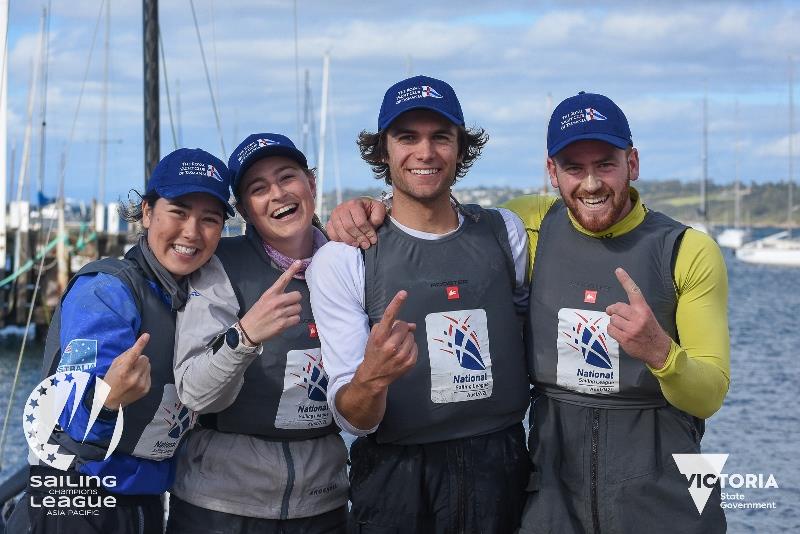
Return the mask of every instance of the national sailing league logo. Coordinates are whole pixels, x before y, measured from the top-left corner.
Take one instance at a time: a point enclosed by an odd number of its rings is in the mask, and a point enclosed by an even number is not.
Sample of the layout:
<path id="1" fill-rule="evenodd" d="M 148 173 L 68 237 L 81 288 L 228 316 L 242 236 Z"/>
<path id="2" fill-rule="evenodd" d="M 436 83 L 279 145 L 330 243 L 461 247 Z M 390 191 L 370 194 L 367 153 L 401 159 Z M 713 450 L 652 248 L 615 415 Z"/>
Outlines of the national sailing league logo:
<path id="1" fill-rule="evenodd" d="M 470 315 L 461 321 L 446 315 L 442 316 L 451 322 L 443 333 L 445 339 L 433 338 L 448 348 L 441 347 L 441 350 L 447 353 L 453 354 L 462 368 L 481 371 L 487 369 L 481 356 L 480 345 L 476 331 L 469 325 Z"/>
<path id="2" fill-rule="evenodd" d="M 29 448 L 43 463 L 60 470 L 67 470 L 75 457 L 71 454 L 63 454 L 59 452 L 59 445 L 48 443 L 71 394 L 73 395 L 72 409 L 68 420 L 72 422 L 79 407 L 91 375 L 82 371 L 59 372 L 44 379 L 28 396 L 23 414 L 23 428 Z M 82 441 L 86 439 L 99 414 L 110 391 L 110 386 L 98 376 L 95 382 L 91 409 Z M 123 411 L 120 405 L 116 422 L 106 455 L 106 459 L 114 452 L 122 436 L 123 424 Z"/>
<path id="3" fill-rule="evenodd" d="M 492 360 L 486 312 L 482 309 L 466 309 L 430 313 L 425 318 L 425 334 L 430 364 L 431 382 L 431 401 L 435 403 L 446 403 L 468 401 L 491 397 L 493 388 Z"/>
<path id="4" fill-rule="evenodd" d="M 593 366 L 605 369 L 614 369 L 609 354 L 609 352 L 606 333 L 600 327 L 599 323 L 605 319 L 604 315 L 591 321 L 586 315 L 576 312 L 578 319 L 572 327 L 570 332 L 562 331 L 561 334 L 571 338 L 572 343 L 567 343 L 576 350 L 580 352 L 585 362 Z"/>
<path id="5" fill-rule="evenodd" d="M 557 384 L 569 390 L 596 395 L 615 393 L 619 391 L 619 367 L 620 359 L 619 344 L 608 334 L 607 329 L 610 318 L 604 311 L 569 308 L 561 308 L 558 313 L 558 320 L 556 336 L 556 346 L 558 357 L 556 373 Z"/>
<path id="6" fill-rule="evenodd" d="M 306 352 L 305 355 L 307 359 L 306 363 L 302 368 L 303 375 L 292 373 L 300 381 L 295 383 L 300 388 L 306 389 L 308 399 L 325 403 L 327 399 L 327 392 L 328 378 L 323 369 L 322 363 L 320 359 L 311 354 Z"/>

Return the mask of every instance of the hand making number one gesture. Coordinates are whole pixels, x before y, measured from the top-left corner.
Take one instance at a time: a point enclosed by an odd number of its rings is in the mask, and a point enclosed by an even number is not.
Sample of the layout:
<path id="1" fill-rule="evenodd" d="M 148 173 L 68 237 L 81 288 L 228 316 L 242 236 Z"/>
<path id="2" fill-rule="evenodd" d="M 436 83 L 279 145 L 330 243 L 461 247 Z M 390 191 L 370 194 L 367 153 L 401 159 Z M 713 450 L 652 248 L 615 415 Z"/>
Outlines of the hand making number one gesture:
<path id="1" fill-rule="evenodd" d="M 258 344 L 280 333 L 284 330 L 299 323 L 302 297 L 299 291 L 284 292 L 293 278 L 298 273 L 302 266 L 302 262 L 298 260 L 293 263 L 276 281 L 272 286 L 265 291 L 259 299 L 242 318 L 240 322 L 243 329 L 248 335 L 249 339 Z"/>
<path id="2" fill-rule="evenodd" d="M 381 320 L 372 327 L 365 350 L 364 360 L 356 372 L 360 381 L 365 384 L 370 384 L 376 389 L 385 389 L 398 378 L 410 370 L 416 363 L 418 351 L 414 336 L 417 324 L 395 319 L 407 297 L 407 292 L 401 290 L 394 297 L 385 310 Z"/>
<path id="3" fill-rule="evenodd" d="M 618 302 L 607 307 L 606 312 L 610 317 L 608 332 L 620 345 L 624 351 L 633 357 L 643 361 L 655 369 L 659 369 L 663 367 L 670 350 L 672 340 L 660 325 L 637 285 L 624 269 L 620 268 L 615 269 L 615 274 L 627 295 L 629 303 Z"/>
<path id="4" fill-rule="evenodd" d="M 124 407 L 144 397 L 149 391 L 151 386 L 150 363 L 149 358 L 143 354 L 144 349 L 150 339 L 150 334 L 144 332 L 130 348 L 115 358 L 111 364 L 103 379 L 110 388 L 109 393 L 104 402 L 104 406 L 108 409 L 116 411 L 120 406 Z"/>

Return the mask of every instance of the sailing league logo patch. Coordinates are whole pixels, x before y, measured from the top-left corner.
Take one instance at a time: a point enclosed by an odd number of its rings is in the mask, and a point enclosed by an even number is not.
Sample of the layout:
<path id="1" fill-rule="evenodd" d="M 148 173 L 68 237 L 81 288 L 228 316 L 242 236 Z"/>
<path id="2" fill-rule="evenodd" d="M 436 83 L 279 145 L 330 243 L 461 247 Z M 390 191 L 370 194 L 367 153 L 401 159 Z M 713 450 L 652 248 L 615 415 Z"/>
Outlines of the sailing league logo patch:
<path id="1" fill-rule="evenodd" d="M 292 350 L 287 353 L 287 360 L 284 375 L 284 387 L 279 404 L 275 422 L 276 428 L 289 429 L 306 429 L 323 427 L 331 423 L 332 417 L 327 402 L 328 376 L 324 369 L 319 348 L 313 348 L 302 350 Z"/>
<path id="2" fill-rule="evenodd" d="M 58 452 L 62 448 L 57 444 L 48 443 L 71 394 L 78 400 L 72 402 L 72 408 L 68 421 L 72 421 L 79 407 L 91 375 L 80 370 L 72 372 L 59 372 L 42 380 L 28 396 L 23 414 L 23 428 L 29 448 L 37 458 L 47 465 L 63 471 L 69 468 L 75 456 Z M 85 440 L 96 420 L 111 389 L 105 381 L 98 377 L 95 382 L 92 404 L 83 440 Z M 121 438 L 123 429 L 123 413 L 121 405 L 105 458 L 109 458 L 116 448 Z"/>
<path id="3" fill-rule="evenodd" d="M 435 403 L 458 402 L 490 397 L 492 393 L 493 384 L 486 313 L 481 309 L 431 313 L 427 315 L 425 320 L 427 341 L 431 372 L 431 400 Z"/>
<path id="4" fill-rule="evenodd" d="M 573 391 L 591 394 L 606 394 L 619 392 L 619 345 L 607 332 L 610 317 L 603 311 L 598 311 L 563 308 L 558 313 L 557 351 L 558 355 L 557 374 L 557 384 Z"/>

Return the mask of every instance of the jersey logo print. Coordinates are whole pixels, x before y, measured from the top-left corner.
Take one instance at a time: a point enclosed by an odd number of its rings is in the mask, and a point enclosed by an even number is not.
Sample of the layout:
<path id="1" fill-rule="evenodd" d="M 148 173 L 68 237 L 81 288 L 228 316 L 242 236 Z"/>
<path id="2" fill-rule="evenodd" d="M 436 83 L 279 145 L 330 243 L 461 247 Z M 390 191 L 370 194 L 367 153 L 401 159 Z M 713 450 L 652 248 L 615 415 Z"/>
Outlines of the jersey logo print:
<path id="1" fill-rule="evenodd" d="M 304 353 L 308 360 L 306 365 L 302 367 L 303 375 L 294 374 L 297 378 L 302 380 L 302 383 L 296 383 L 297 386 L 307 390 L 307 397 L 311 400 L 322 402 L 327 402 L 327 394 L 328 378 L 323 369 L 322 362 L 309 353 Z"/>
<path id="2" fill-rule="evenodd" d="M 586 363 L 593 366 L 605 369 L 612 369 L 613 367 L 609 353 L 605 334 L 597 325 L 603 318 L 599 318 L 590 324 L 590 320 L 576 311 L 576 315 L 580 318 L 577 325 L 572 327 L 573 333 L 571 336 L 575 345 L 570 345 L 576 350 L 580 351 Z M 566 332 L 561 332 L 569 336 L 570 334 Z"/>
<path id="3" fill-rule="evenodd" d="M 165 406 L 161 408 L 166 412 L 164 419 L 170 426 L 168 433 L 169 437 L 176 439 L 180 438 L 193 424 L 193 413 L 178 400 L 170 407 Z"/>
<path id="4" fill-rule="evenodd" d="M 443 316 L 451 322 L 443 333 L 447 340 L 439 339 L 434 339 L 444 344 L 454 350 L 441 349 L 455 355 L 461 367 L 466 369 L 477 370 L 485 370 L 486 366 L 481 356 L 480 349 L 480 344 L 476 333 L 469 324 L 470 315 L 460 323 L 455 319 L 445 315 Z"/>

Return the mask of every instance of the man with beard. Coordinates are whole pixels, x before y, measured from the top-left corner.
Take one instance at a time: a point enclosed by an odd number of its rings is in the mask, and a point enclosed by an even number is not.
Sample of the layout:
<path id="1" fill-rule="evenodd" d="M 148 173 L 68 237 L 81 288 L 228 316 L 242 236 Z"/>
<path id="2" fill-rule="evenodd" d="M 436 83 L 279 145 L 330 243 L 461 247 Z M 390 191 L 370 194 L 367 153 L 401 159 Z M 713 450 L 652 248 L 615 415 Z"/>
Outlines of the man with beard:
<path id="1" fill-rule="evenodd" d="M 709 533 L 726 531 L 718 484 L 700 514 L 688 491 L 689 480 L 680 471 L 672 454 L 699 453 L 705 420 L 721 407 L 729 385 L 729 339 L 727 325 L 727 275 L 722 255 L 712 238 L 645 207 L 631 183 L 639 177 L 639 159 L 624 112 L 605 95 L 582 93 L 564 100 L 553 112 L 548 129 L 548 173 L 561 198 L 530 196 L 514 199 L 506 205 L 523 218 L 530 240 L 533 265 L 526 337 L 530 373 L 534 389 L 530 417 L 529 445 L 534 466 L 521 532 L 667 532 Z M 332 237 L 369 246 L 375 239 L 367 222 L 382 218 L 380 204 L 353 200 L 333 214 Z"/>
<path id="2" fill-rule="evenodd" d="M 375 174 L 393 187 L 391 215 L 377 231 L 381 242 L 364 252 L 337 242 L 322 246 L 308 272 L 311 301 L 321 341 L 324 364 L 330 378 L 328 401 L 339 427 L 359 436 L 352 446 L 350 473 L 353 529 L 357 532 L 460 532 L 509 533 L 518 528 L 530 469 L 522 423 L 529 396 L 522 330 L 514 302 L 523 307 L 526 296 L 527 239 L 520 220 L 507 210 L 490 210 L 458 204 L 450 195 L 454 180 L 464 176 L 487 140 L 482 129 L 466 129 L 460 105 L 452 87 L 440 80 L 418 75 L 391 86 L 385 94 L 376 133 L 362 132 L 359 139 L 360 152 Z"/>

